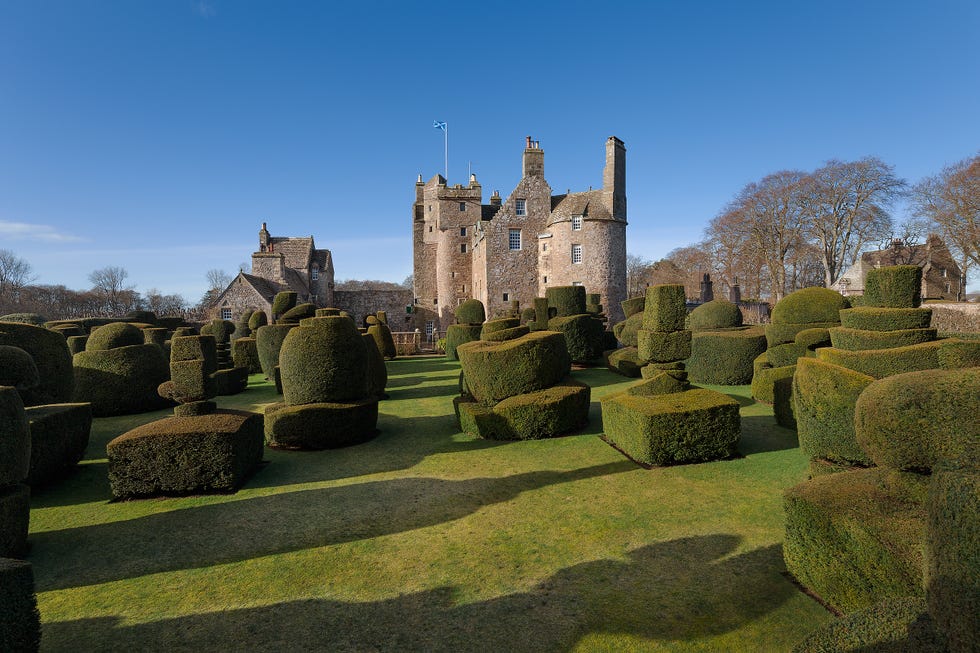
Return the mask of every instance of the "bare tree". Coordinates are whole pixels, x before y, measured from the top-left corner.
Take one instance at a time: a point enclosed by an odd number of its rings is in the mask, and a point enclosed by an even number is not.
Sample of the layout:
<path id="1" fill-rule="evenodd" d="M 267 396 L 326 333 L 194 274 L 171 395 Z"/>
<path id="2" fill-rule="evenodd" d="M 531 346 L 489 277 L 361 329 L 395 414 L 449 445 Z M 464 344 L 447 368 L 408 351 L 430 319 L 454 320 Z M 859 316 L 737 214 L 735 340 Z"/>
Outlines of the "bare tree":
<path id="1" fill-rule="evenodd" d="M 636 297 L 645 294 L 645 290 L 646 286 L 649 282 L 647 278 L 649 274 L 652 264 L 650 261 L 636 254 L 628 253 L 626 259 L 626 273 L 627 297 Z"/>
<path id="2" fill-rule="evenodd" d="M 102 305 L 99 314 L 110 316 L 118 315 L 130 309 L 133 303 L 132 298 L 133 288 L 124 286 L 125 279 L 129 277 L 127 272 L 124 268 L 117 266 L 110 266 L 93 271 L 89 275 L 89 280 L 93 285 L 92 291 L 102 299 Z"/>
<path id="3" fill-rule="evenodd" d="M 903 195 L 906 185 L 905 181 L 895 176 L 893 168 L 875 157 L 869 157 L 853 162 L 830 161 L 803 180 L 803 216 L 808 228 L 808 237 L 820 250 L 824 272 L 824 285 L 830 288 L 868 245 L 891 233 L 891 218 L 887 210 L 894 200 Z"/>
<path id="4" fill-rule="evenodd" d="M 402 287 L 410 290 L 414 288 L 414 274 L 409 274 L 403 281 L 401 285 Z"/>
<path id="5" fill-rule="evenodd" d="M 152 311 L 158 316 L 181 315 L 187 310 L 187 302 L 180 294 L 171 294 L 165 295 L 155 288 L 148 289 L 143 300 L 145 309 Z"/>
<path id="6" fill-rule="evenodd" d="M 18 295 L 23 288 L 34 281 L 35 277 L 32 273 L 32 267 L 27 261 L 17 256 L 10 250 L 0 248 L 0 310 L 6 312 L 6 308 L 11 308 L 18 303 Z"/>
<path id="7" fill-rule="evenodd" d="M 710 253 L 704 243 L 699 243 L 695 245 L 677 248 L 668 253 L 664 260 L 655 265 L 664 273 L 668 268 L 659 264 L 668 262 L 681 273 L 680 279 L 670 282 L 684 284 L 686 296 L 693 299 L 699 296 L 701 279 L 703 274 L 710 271 L 713 265 Z M 665 283 L 658 279 L 655 283 Z"/>
<path id="8" fill-rule="evenodd" d="M 917 215 L 929 221 L 930 226 L 937 231 L 957 258 L 964 275 L 973 265 L 980 265 L 980 154 L 947 167 L 938 175 L 924 179 L 913 189 L 913 206 Z"/>
<path id="9" fill-rule="evenodd" d="M 209 291 L 216 291 L 215 296 L 225 289 L 232 280 L 232 276 L 223 270 L 217 269 L 210 269 L 206 274 L 209 287 Z"/>

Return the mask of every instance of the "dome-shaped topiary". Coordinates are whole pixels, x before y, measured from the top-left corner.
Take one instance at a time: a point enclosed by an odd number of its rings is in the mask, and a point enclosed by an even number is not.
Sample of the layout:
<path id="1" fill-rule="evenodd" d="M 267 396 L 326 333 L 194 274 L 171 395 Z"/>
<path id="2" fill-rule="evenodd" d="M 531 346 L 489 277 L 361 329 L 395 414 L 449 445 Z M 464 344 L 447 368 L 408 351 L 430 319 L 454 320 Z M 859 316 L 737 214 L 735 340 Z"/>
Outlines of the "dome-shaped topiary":
<path id="1" fill-rule="evenodd" d="M 363 398 L 368 392 L 368 362 L 364 342 L 352 320 L 342 317 L 312 318 L 312 326 L 300 326 L 290 331 L 286 336 L 279 355 L 279 361 L 285 402 L 290 405 L 344 401 Z"/>
<path id="2" fill-rule="evenodd" d="M 92 332 L 86 344 L 86 351 L 102 351 L 127 346 L 144 344 L 144 335 L 140 329 L 128 323 L 117 322 L 98 327 Z"/>
<path id="3" fill-rule="evenodd" d="M 820 287 L 811 287 L 802 289 L 789 294 L 779 301 L 773 309 L 771 317 L 772 324 L 802 324 L 832 322 L 840 323 L 840 310 L 848 308 L 848 302 L 841 294 L 831 289 Z"/>
<path id="4" fill-rule="evenodd" d="M 33 359 L 39 373 L 40 383 L 34 387 L 20 392 L 25 405 L 30 406 L 42 404 L 63 403 L 70 401 L 74 384 L 72 369 L 72 359 L 63 336 L 48 329 L 26 324 L 0 322 L 0 344 L 16 346 L 26 351 Z"/>
<path id="5" fill-rule="evenodd" d="M 456 320 L 457 324 L 471 325 L 482 324 L 486 319 L 485 307 L 481 301 L 476 299 L 468 299 L 461 303 L 456 310 Z"/>
<path id="6" fill-rule="evenodd" d="M 265 312 L 260 310 L 255 310 L 249 318 L 248 325 L 251 331 L 253 332 L 257 331 L 260 327 L 268 324 L 268 318 Z"/>
<path id="7" fill-rule="evenodd" d="M 36 365 L 32 357 L 24 350 L 18 347 L 7 345 L 0 345 L 0 386 L 12 386 L 20 390 L 24 390 L 34 387 L 40 383 L 40 376 Z"/>
<path id="8" fill-rule="evenodd" d="M 216 319 L 210 322 L 208 326 L 208 333 L 204 335 L 211 335 L 215 337 L 215 342 L 219 345 L 229 342 L 232 334 L 235 333 L 236 328 L 234 323 L 228 320 Z"/>
<path id="9" fill-rule="evenodd" d="M 703 304 L 694 309 L 689 316 L 689 328 L 694 331 L 709 329 L 718 329 L 738 327 L 743 325 L 743 317 L 741 311 L 737 305 L 724 299 L 717 299 Z"/>

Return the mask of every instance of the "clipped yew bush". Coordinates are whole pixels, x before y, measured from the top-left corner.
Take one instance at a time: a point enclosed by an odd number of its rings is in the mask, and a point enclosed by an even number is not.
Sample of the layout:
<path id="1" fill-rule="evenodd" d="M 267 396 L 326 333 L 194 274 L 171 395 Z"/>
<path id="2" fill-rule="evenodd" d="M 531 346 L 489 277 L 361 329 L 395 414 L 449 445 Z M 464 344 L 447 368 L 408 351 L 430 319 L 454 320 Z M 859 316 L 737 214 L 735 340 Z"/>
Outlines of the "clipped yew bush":
<path id="1" fill-rule="evenodd" d="M 281 314 L 279 320 L 284 323 L 297 323 L 303 319 L 315 316 L 316 308 L 314 304 L 307 302 L 298 304 Z"/>
<path id="2" fill-rule="evenodd" d="M 475 401 L 456 401 L 455 405 L 461 428 L 464 432 L 477 433 L 483 438 L 498 440 L 526 440 L 546 438 L 576 430 L 587 422 L 590 394 L 590 387 L 569 377 L 547 388 L 509 397 L 489 408 Z"/>
<path id="3" fill-rule="evenodd" d="M 921 303 L 921 290 L 922 268 L 916 265 L 898 265 L 871 269 L 866 276 L 864 294 L 866 306 L 881 308 L 917 308 Z"/>
<path id="4" fill-rule="evenodd" d="M 447 327 L 445 351 L 447 359 L 452 360 L 458 360 L 457 348 L 461 345 L 471 341 L 479 340 L 482 329 L 482 324 L 454 324 Z"/>
<path id="5" fill-rule="evenodd" d="M 151 344 L 136 344 L 107 349 L 92 348 L 92 341 L 98 330 L 90 337 L 85 351 L 75 354 L 73 358 L 75 389 L 72 402 L 91 402 L 93 414 L 98 417 L 113 415 L 147 412 L 169 406 L 170 402 L 157 394 L 157 387 L 169 379 L 170 373 L 168 361 L 161 348 Z M 110 325 L 99 329 L 107 329 Z"/>
<path id="6" fill-rule="evenodd" d="M 263 424 L 261 414 L 228 410 L 208 415 L 172 417 L 140 426 L 114 439 L 107 446 L 110 488 L 115 498 L 179 495 L 207 492 L 231 492 L 239 487 L 262 458 L 263 450 Z"/>
<path id="7" fill-rule="evenodd" d="M 316 403 L 292 406 L 282 403 L 271 404 L 265 410 L 265 440 L 268 445 L 288 449 L 317 450 L 345 447 L 367 441 L 376 436 L 378 413 L 378 401 L 376 396 L 346 401 Z"/>
<path id="8" fill-rule="evenodd" d="M 603 335 L 604 330 L 602 322 L 594 316 L 589 314 L 551 318 L 548 322 L 548 329 L 560 333 L 565 337 L 567 349 L 572 361 L 584 363 L 599 358 L 602 354 L 604 342 Z"/>
<path id="9" fill-rule="evenodd" d="M 840 310 L 841 325 L 846 328 L 873 331 L 891 331 L 907 329 L 924 329 L 930 326 L 932 310 L 928 308 L 882 308 L 867 306 L 862 306 Z"/>
<path id="10" fill-rule="evenodd" d="M 502 342 L 476 341 L 461 345 L 457 350 L 462 368 L 470 391 L 476 400 L 491 406 L 507 398 L 552 386 L 570 373 L 571 360 L 562 334 L 547 331 L 531 332 L 519 338 Z"/>
<path id="11" fill-rule="evenodd" d="M 257 331 L 259 328 L 268 324 L 268 318 L 266 312 L 257 309 L 256 311 L 252 312 L 248 321 L 248 327 L 253 332 Z"/>
<path id="12" fill-rule="evenodd" d="M 394 360 L 397 356 L 397 351 L 392 333 L 386 322 L 378 320 L 379 322 L 369 327 L 367 332 L 375 341 L 378 350 L 385 360 Z"/>
<path id="13" fill-rule="evenodd" d="M 1 316 L 0 317 L 0 322 L 11 322 L 27 324 L 38 326 L 43 326 L 47 320 L 44 316 L 36 313 L 13 313 Z"/>
<path id="14" fill-rule="evenodd" d="M 258 353 L 258 348 L 256 339 L 251 337 L 242 337 L 232 342 L 232 358 L 235 367 L 248 369 L 248 374 L 262 373 L 262 368 Z"/>
<path id="15" fill-rule="evenodd" d="M 944 369 L 956 369 L 970 367 L 980 367 L 980 340 L 965 340 L 950 338 L 941 341 L 938 357 L 940 367 Z"/>
<path id="16" fill-rule="evenodd" d="M 20 483 L 28 476 L 30 465 L 30 440 L 29 427 L 23 403 L 16 389 L 9 386 L 0 386 L 0 488 Z"/>
<path id="17" fill-rule="evenodd" d="M 753 361 L 766 350 L 766 340 L 764 330 L 759 328 L 709 331 L 695 331 L 692 335 L 690 357 L 685 361 L 690 380 L 694 382 L 718 385 L 742 385 L 751 383 L 753 375 Z"/>
<path id="18" fill-rule="evenodd" d="M 848 303 L 846 298 L 836 291 L 821 287 L 811 287 L 795 291 L 787 295 L 777 302 L 773 309 L 771 316 L 772 323 L 781 324 L 840 323 L 840 310 L 848 308 Z"/>
<path id="19" fill-rule="evenodd" d="M 549 308 L 549 318 L 586 314 L 586 290 L 584 286 L 555 286 L 546 289 L 545 293 Z"/>
<path id="20" fill-rule="evenodd" d="M 86 351 L 103 351 L 126 346 L 146 344 L 142 330 L 128 323 L 117 322 L 98 327 L 92 331 L 86 344 Z"/>
<path id="21" fill-rule="evenodd" d="M 939 351 L 941 347 L 941 341 L 932 341 L 919 344 L 880 350 L 870 350 L 852 351 L 836 348 L 822 348 L 817 350 L 816 355 L 819 360 L 843 367 L 876 378 L 881 378 L 907 372 L 939 368 Z"/>
<path id="22" fill-rule="evenodd" d="M 352 321 L 342 317 L 314 318 L 315 326 L 301 326 L 287 333 L 279 357 L 285 401 L 289 405 L 343 401 L 362 398 L 367 392 L 366 350 L 363 339 Z"/>
<path id="23" fill-rule="evenodd" d="M 719 299 L 707 302 L 695 308 L 688 316 L 688 327 L 693 331 L 738 327 L 742 326 L 743 318 L 741 311 L 737 305 L 727 300 Z"/>
<path id="24" fill-rule="evenodd" d="M 256 341 L 261 368 L 266 378 L 272 379 L 275 367 L 279 365 L 280 350 L 287 335 L 296 325 L 288 324 L 283 325 L 277 324 L 261 326 L 256 332 Z"/>
<path id="25" fill-rule="evenodd" d="M 904 329 L 888 331 L 855 329 L 843 327 L 836 327 L 829 330 L 831 340 L 833 347 L 845 350 L 854 351 L 888 349 L 918 344 L 935 340 L 937 335 L 937 330 L 932 328 L 916 329 Z"/>
<path id="26" fill-rule="evenodd" d="M 647 288 L 644 305 L 642 329 L 655 332 L 666 333 L 684 331 L 687 314 L 685 290 L 683 285 L 669 284 L 651 286 Z"/>
<path id="27" fill-rule="evenodd" d="M 385 389 L 387 382 L 387 370 L 384 358 L 378 349 L 375 337 L 370 334 L 362 334 L 361 336 L 364 343 L 367 356 L 368 372 L 367 376 L 368 382 L 368 394 L 380 398 L 385 397 Z"/>
<path id="28" fill-rule="evenodd" d="M 873 462 L 857 441 L 854 425 L 855 406 L 859 395 L 874 381 L 873 377 L 816 359 L 800 358 L 797 364 L 792 386 L 794 407 L 801 450 L 812 458 L 821 458 L 845 464 L 869 465 Z"/>
<path id="29" fill-rule="evenodd" d="M 641 369 L 647 362 L 639 357 L 638 350 L 634 347 L 624 347 L 619 349 L 613 350 L 608 352 L 606 358 L 607 366 L 610 370 L 628 377 L 638 378 L 641 374 Z"/>
<path id="30" fill-rule="evenodd" d="M 623 321 L 614 325 L 613 332 L 618 341 L 626 347 L 637 347 L 638 343 L 638 330 L 642 328 L 643 316 L 642 312 L 631 315 Z"/>
<path id="31" fill-rule="evenodd" d="M 38 370 L 33 358 L 24 350 L 18 347 L 7 345 L 0 345 L 0 386 L 14 386 L 20 393 L 36 386 L 41 382 Z"/>
<path id="32" fill-rule="evenodd" d="M 643 312 L 645 305 L 645 296 L 639 296 L 623 300 L 620 304 L 626 318 L 628 318 L 635 314 L 639 314 Z"/>
<path id="33" fill-rule="evenodd" d="M 4 558 L 0 558 L 0 650 L 14 653 L 39 651 L 41 635 L 40 615 L 37 607 L 32 566 L 29 562 Z"/>
<path id="34" fill-rule="evenodd" d="M 457 307 L 455 315 L 456 323 L 462 325 L 478 325 L 483 323 L 486 319 L 485 307 L 481 301 L 476 299 L 469 299 L 464 301 Z"/>
<path id="35" fill-rule="evenodd" d="M 30 426 L 30 465 L 26 483 L 35 489 L 45 486 L 60 480 L 72 472 L 83 457 L 88 444 L 93 416 L 91 406 L 86 403 L 69 403 L 27 407 L 25 414 Z"/>
<path id="36" fill-rule="evenodd" d="M 637 346 L 640 357 L 645 360 L 653 362 L 669 362 L 686 359 L 691 356 L 691 350 L 692 332 L 685 330 L 666 332 L 657 331 L 641 328 L 637 335 Z"/>
<path id="37" fill-rule="evenodd" d="M 74 379 L 72 371 L 72 357 L 66 346 L 65 339 L 57 333 L 48 329 L 27 324 L 0 322 L 0 345 L 14 346 L 24 350 L 31 356 L 37 368 L 40 382 L 33 387 L 22 391 L 21 396 L 26 405 L 34 405 L 66 402 L 71 400 L 74 387 Z"/>
<path id="38" fill-rule="evenodd" d="M 277 319 L 296 305 L 297 299 L 297 293 L 292 291 L 284 291 L 276 294 L 272 303 L 272 313 L 274 318 Z"/>
<path id="39" fill-rule="evenodd" d="M 854 653 L 878 651 L 884 653 L 906 651 L 909 630 L 927 609 L 925 599 L 916 597 L 907 597 L 876 603 L 833 620 L 825 626 L 809 634 L 793 648 L 793 653 Z M 923 651 L 920 653 L 939 653 L 939 651 Z"/>

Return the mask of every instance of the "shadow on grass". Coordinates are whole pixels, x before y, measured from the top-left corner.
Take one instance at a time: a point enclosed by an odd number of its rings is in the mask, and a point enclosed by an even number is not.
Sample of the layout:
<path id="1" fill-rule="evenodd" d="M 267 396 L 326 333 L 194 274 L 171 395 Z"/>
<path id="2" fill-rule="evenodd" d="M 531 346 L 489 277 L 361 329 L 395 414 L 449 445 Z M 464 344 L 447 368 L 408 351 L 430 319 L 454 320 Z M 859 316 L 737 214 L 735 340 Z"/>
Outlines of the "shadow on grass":
<path id="1" fill-rule="evenodd" d="M 448 396 L 452 396 L 458 394 L 458 382 L 446 384 L 431 385 L 412 387 L 406 387 L 392 386 L 390 383 L 386 388 L 390 400 L 406 400 Z"/>
<path id="2" fill-rule="evenodd" d="M 587 634 L 598 633 L 626 634 L 659 641 L 689 641 L 733 631 L 777 609 L 797 591 L 780 573 L 783 568 L 781 546 L 774 545 L 731 556 L 740 541 L 735 535 L 716 534 L 677 539 L 633 549 L 625 561 L 603 559 L 585 562 L 563 569 L 528 590 L 467 604 L 454 603 L 454 587 L 441 587 L 373 602 L 351 602 L 322 599 L 291 601 L 262 607 L 220 611 L 124 627 L 118 618 L 97 618 L 44 624 L 45 645 L 52 650 L 188 651 L 241 648 L 249 650 L 302 651 L 568 651 Z"/>
<path id="3" fill-rule="evenodd" d="M 741 416 L 742 433 L 738 448 L 740 454 L 747 456 L 755 454 L 799 448 L 797 432 L 777 425 L 772 415 L 756 415 L 754 416 Z"/>
<path id="4" fill-rule="evenodd" d="M 619 461 L 566 471 L 535 471 L 499 478 L 476 478 L 457 481 L 434 478 L 404 478 L 290 492 L 175 510 L 116 522 L 32 534 L 31 560 L 34 564 L 38 592 L 93 584 L 179 569 L 200 568 L 258 557 L 399 533 L 461 519 L 488 505 L 509 501 L 522 493 L 552 485 L 636 470 L 630 461 Z"/>

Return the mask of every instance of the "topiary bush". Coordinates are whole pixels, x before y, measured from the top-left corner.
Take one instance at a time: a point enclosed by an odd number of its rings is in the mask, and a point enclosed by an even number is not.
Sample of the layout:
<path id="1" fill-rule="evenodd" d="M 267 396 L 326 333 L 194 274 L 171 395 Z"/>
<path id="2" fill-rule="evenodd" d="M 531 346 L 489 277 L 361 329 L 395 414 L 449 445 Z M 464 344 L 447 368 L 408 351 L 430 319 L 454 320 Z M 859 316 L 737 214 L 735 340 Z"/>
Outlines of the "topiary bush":
<path id="1" fill-rule="evenodd" d="M 266 312 L 257 309 L 256 311 L 252 312 L 248 321 L 248 327 L 253 332 L 257 331 L 259 328 L 268 324 L 268 318 Z"/>
<path id="2" fill-rule="evenodd" d="M 308 302 L 299 304 L 281 314 L 279 320 L 282 323 L 299 323 L 300 320 L 315 316 L 316 308 L 314 304 Z"/>
<path id="3" fill-rule="evenodd" d="M 603 334 L 604 330 L 602 322 L 590 314 L 551 318 L 548 322 L 548 329 L 562 334 L 566 341 L 566 347 L 573 362 L 585 363 L 599 358 L 602 354 L 604 342 Z"/>
<path id="4" fill-rule="evenodd" d="M 273 369 L 278 366 L 281 347 L 287 335 L 296 325 L 286 324 L 288 325 L 265 325 L 256 330 L 256 341 L 260 363 L 265 377 L 269 379 L 273 379 Z"/>
<path id="5" fill-rule="evenodd" d="M 784 496 L 786 527 L 783 552 L 787 568 L 797 580 L 831 605 L 845 612 L 861 609 L 887 598 L 923 596 L 922 541 L 926 515 L 924 506 L 925 480 L 918 475 L 879 468 L 871 468 L 816 477 L 787 490 Z"/>
<path id="6" fill-rule="evenodd" d="M 387 382 L 387 368 L 383 357 L 377 347 L 375 338 L 370 334 L 362 334 L 362 339 L 364 343 L 367 355 L 368 372 L 367 376 L 368 380 L 368 394 L 375 397 L 382 398 L 386 397 L 385 393 L 385 389 Z"/>
<path id="7" fill-rule="evenodd" d="M 530 328 L 526 326 L 523 325 L 514 327 L 490 332 L 491 333 L 481 333 L 481 339 L 486 341 L 499 342 L 514 339 L 522 336 L 530 332 Z"/>
<path id="8" fill-rule="evenodd" d="M 793 398 L 800 449 L 811 458 L 822 458 L 841 463 L 866 466 L 872 464 L 872 460 L 857 442 L 854 426 L 855 406 L 859 395 L 874 381 L 873 377 L 816 359 L 799 358 L 793 382 Z"/>
<path id="9" fill-rule="evenodd" d="M 82 335 L 80 336 L 69 336 L 67 339 L 67 343 L 69 351 L 72 356 L 80 351 L 84 351 L 87 344 L 88 336 L 86 335 Z"/>
<path id="10" fill-rule="evenodd" d="M 213 374 L 217 395 L 222 396 L 228 396 L 238 394 L 246 390 L 248 382 L 248 369 L 244 367 L 231 367 L 233 368 L 220 369 Z"/>
<path id="11" fill-rule="evenodd" d="M 21 396 L 26 405 L 34 405 L 66 402 L 71 400 L 74 384 L 72 369 L 72 358 L 67 348 L 65 339 L 59 334 L 48 329 L 26 324 L 0 322 L 0 345 L 7 345 L 21 348 L 31 356 L 37 368 L 40 381 L 36 386 L 22 391 Z"/>
<path id="12" fill-rule="evenodd" d="M 642 328 L 643 316 L 642 312 L 632 315 L 622 322 L 614 326 L 614 334 L 620 343 L 627 347 L 637 347 L 638 343 L 638 330 Z"/>
<path id="13" fill-rule="evenodd" d="M 777 302 L 772 311 L 771 320 L 773 324 L 796 324 L 829 323 L 840 324 L 840 310 L 848 308 L 848 301 L 839 293 L 831 289 L 820 287 L 809 287 L 790 293 Z"/>
<path id="14" fill-rule="evenodd" d="M 86 351 L 102 351 L 127 346 L 145 344 L 145 337 L 140 329 L 128 323 L 116 322 L 94 328 L 86 343 Z"/>
<path id="15" fill-rule="evenodd" d="M 644 305 L 642 329 L 657 332 L 666 333 L 684 330 L 687 315 L 686 306 L 686 297 L 683 285 L 655 285 L 647 288 Z"/>
<path id="16" fill-rule="evenodd" d="M 458 360 L 457 348 L 461 345 L 471 341 L 479 340 L 482 329 L 482 324 L 471 325 L 469 324 L 456 324 L 448 326 L 446 334 L 446 343 L 444 348 L 447 360 Z"/>
<path id="17" fill-rule="evenodd" d="M 27 390 L 36 386 L 41 382 L 37 367 L 32 357 L 24 350 L 18 347 L 7 345 L 0 345 L 0 386 L 13 386 L 20 392 Z"/>
<path id="18" fill-rule="evenodd" d="M 741 311 L 737 305 L 727 300 L 719 299 L 707 302 L 695 308 L 688 317 L 688 328 L 694 331 L 738 327 L 743 325 L 743 317 Z"/>
<path id="19" fill-rule="evenodd" d="M 944 369 L 955 369 L 980 366 L 980 341 L 955 339 L 942 339 L 938 354 L 939 366 Z"/>
<path id="20" fill-rule="evenodd" d="M 386 323 L 379 321 L 379 323 L 369 327 L 367 332 L 375 341 L 377 348 L 385 360 L 394 360 L 397 356 L 397 351 L 391 330 Z"/>
<path id="21" fill-rule="evenodd" d="M 157 317 L 155 313 L 151 311 L 139 310 L 135 310 L 127 313 L 125 317 L 131 322 L 150 324 L 152 325 L 157 323 Z"/>
<path id="22" fill-rule="evenodd" d="M 819 360 L 843 367 L 876 378 L 881 378 L 907 372 L 938 368 L 941 341 L 933 341 L 909 346 L 878 350 L 851 351 L 835 348 L 821 348 L 816 351 L 816 355 Z"/>
<path id="23" fill-rule="evenodd" d="M 766 341 L 764 330 L 760 328 L 712 331 L 695 331 L 692 335 L 690 357 L 685 361 L 690 380 L 694 382 L 718 385 L 744 385 L 752 382 L 754 360 L 766 350 Z"/>
<path id="24" fill-rule="evenodd" d="M 180 495 L 207 492 L 230 492 L 237 489 L 261 460 L 263 452 L 263 424 L 261 415 L 242 411 L 224 411 L 214 414 L 199 416 L 173 417 L 145 424 L 114 439 L 107 446 L 110 488 L 115 499 L 164 495 Z"/>
<path id="25" fill-rule="evenodd" d="M 313 318 L 314 326 L 299 326 L 286 335 L 279 358 L 285 403 L 290 405 L 320 403 L 341 402 L 363 398 L 367 393 L 367 354 L 363 339 L 352 321 L 343 317 Z"/>
<path id="26" fill-rule="evenodd" d="M 29 526 L 30 506 L 30 489 L 27 485 L 19 483 L 0 487 L 0 558 L 7 557 L 20 557 L 26 553 Z"/>
<path id="27" fill-rule="evenodd" d="M 88 350 L 76 354 L 73 358 L 75 389 L 72 402 L 91 402 L 93 414 L 99 417 L 113 415 L 139 413 L 155 410 L 169 406 L 170 402 L 157 393 L 158 386 L 169 379 L 170 371 L 168 362 L 162 350 L 157 345 L 139 344 L 104 350 Z"/>
<path id="28" fill-rule="evenodd" d="M 292 291 L 284 291 L 276 294 L 272 303 L 272 313 L 274 318 L 278 320 L 279 317 L 294 307 L 297 301 L 297 293 Z"/>
<path id="29" fill-rule="evenodd" d="M 263 372 L 259 358 L 256 338 L 246 337 L 235 340 L 232 344 L 232 357 L 234 366 L 247 369 L 249 374 L 255 374 Z"/>
<path id="30" fill-rule="evenodd" d="M 0 650 L 11 652 L 34 652 L 39 650 L 41 637 L 40 615 L 37 608 L 32 567 L 29 562 L 4 558 L 0 558 L 0 606 L 4 606 L 0 613 Z"/>
<path id="31" fill-rule="evenodd" d="M 480 335 L 480 339 L 489 340 L 489 336 L 494 333 L 499 331 L 508 330 L 520 326 L 519 320 L 514 318 L 507 317 L 491 320 L 482 324 Z"/>
<path id="32" fill-rule="evenodd" d="M 641 396 L 624 391 L 601 399 L 604 432 L 609 442 L 632 459 L 643 464 L 658 465 L 698 462 L 728 458 L 735 454 L 740 436 L 739 404 L 735 399 L 711 390 L 699 388 L 666 394 Z"/>
<path id="33" fill-rule="evenodd" d="M 905 329 L 889 331 L 879 331 L 852 329 L 844 327 L 836 327 L 829 330 L 832 344 L 835 348 L 852 351 L 888 349 L 918 344 L 935 340 L 937 334 L 936 329 L 929 328 L 921 329 Z"/>
<path id="34" fill-rule="evenodd" d="M 921 291 L 922 269 L 916 265 L 900 265 L 872 269 L 868 271 L 865 282 L 864 294 L 866 306 L 881 308 L 917 308 L 921 303 Z"/>
<path id="35" fill-rule="evenodd" d="M 271 404 L 265 408 L 265 442 L 270 446 L 289 449 L 320 450 L 349 446 L 370 440 L 377 434 L 378 404 L 376 395 L 364 398 L 340 402 L 327 402 L 290 406 L 284 403 Z"/>
<path id="36" fill-rule="evenodd" d="M 834 327 L 839 326 L 839 322 L 823 322 L 819 323 L 781 324 L 772 323 L 765 325 L 765 330 L 768 344 L 770 348 L 777 346 L 781 344 L 794 343 L 799 334 L 812 329 L 828 329 Z"/>
<path id="37" fill-rule="evenodd" d="M 877 465 L 900 469 L 927 472 L 933 469 L 942 461 L 952 464 L 980 467 L 980 421 L 976 416 L 980 394 L 980 368 L 968 368 L 959 370 L 930 370 L 897 375 L 872 382 L 857 398 L 854 423 L 857 441 Z"/>
<path id="38" fill-rule="evenodd" d="M 626 318 L 628 318 L 636 314 L 640 314 L 644 311 L 646 296 L 640 296 L 627 299 L 621 302 L 620 301 L 621 307 Z"/>
<path id="39" fill-rule="evenodd" d="M 570 373 L 571 361 L 563 334 L 547 331 L 531 332 L 520 338 L 501 342 L 475 341 L 459 346 L 457 350 L 462 368 L 470 391 L 476 400 L 491 406 L 507 398 L 552 386 Z"/>
<path id="40" fill-rule="evenodd" d="M 831 346 L 831 342 L 830 333 L 828 328 L 808 328 L 797 333 L 794 340 L 794 343 L 803 347 L 811 352 L 820 347 Z M 807 355 L 813 355 L 808 353 Z"/>
<path id="41" fill-rule="evenodd" d="M 36 313 L 13 313 L 1 316 L 0 317 L 0 322 L 11 322 L 27 324 L 38 326 L 43 326 L 47 320 L 44 316 Z"/>
<path id="42" fill-rule="evenodd" d="M 645 360 L 653 362 L 669 362 L 686 359 L 691 356 L 691 350 L 692 332 L 687 330 L 668 332 L 655 331 L 642 328 L 637 332 L 637 347 L 640 357 Z"/>
<path id="43" fill-rule="evenodd" d="M 88 443 L 93 416 L 91 406 L 85 403 L 77 403 L 27 407 L 25 414 L 30 426 L 30 467 L 26 482 L 33 489 L 40 488 L 62 479 L 73 471 L 78 462 L 83 458 Z"/>
<path id="44" fill-rule="evenodd" d="M 856 653 L 878 651 L 882 653 L 905 651 L 910 627 L 927 610 L 924 598 L 904 597 L 880 602 L 830 621 L 827 625 L 809 634 L 793 648 L 793 653 Z"/>
<path id="45" fill-rule="evenodd" d="M 638 350 L 634 347 L 624 347 L 619 349 L 608 352 L 606 359 L 608 368 L 612 371 L 628 377 L 637 378 L 641 376 L 641 369 L 647 362 L 639 357 Z"/>
<path id="46" fill-rule="evenodd" d="M 586 313 L 586 290 L 584 286 L 555 286 L 546 289 L 545 295 L 549 305 L 549 319 L 555 317 L 563 317 L 582 314 Z"/>
<path id="47" fill-rule="evenodd" d="M 547 438 L 567 433 L 583 426 L 587 421 L 590 398 L 590 387 L 569 377 L 548 388 L 510 397 L 498 403 L 491 409 L 475 401 L 466 401 L 457 399 L 454 403 L 461 430 L 487 439 L 500 440 L 527 440 Z"/>
<path id="48" fill-rule="evenodd" d="M 31 445 L 29 427 L 23 403 L 17 390 L 10 386 L 0 386 L 0 488 L 20 483 L 28 476 L 30 465 L 30 451 Z"/>
<path id="49" fill-rule="evenodd" d="M 908 329 L 924 329 L 930 326 L 932 310 L 928 308 L 881 308 L 864 306 L 840 310 L 841 325 L 847 328 L 874 331 L 890 331 Z"/>
<path id="50" fill-rule="evenodd" d="M 486 319 L 485 307 L 481 301 L 476 299 L 468 299 L 463 302 L 457 307 L 455 316 L 457 324 L 466 325 L 475 325 L 482 324 Z"/>

